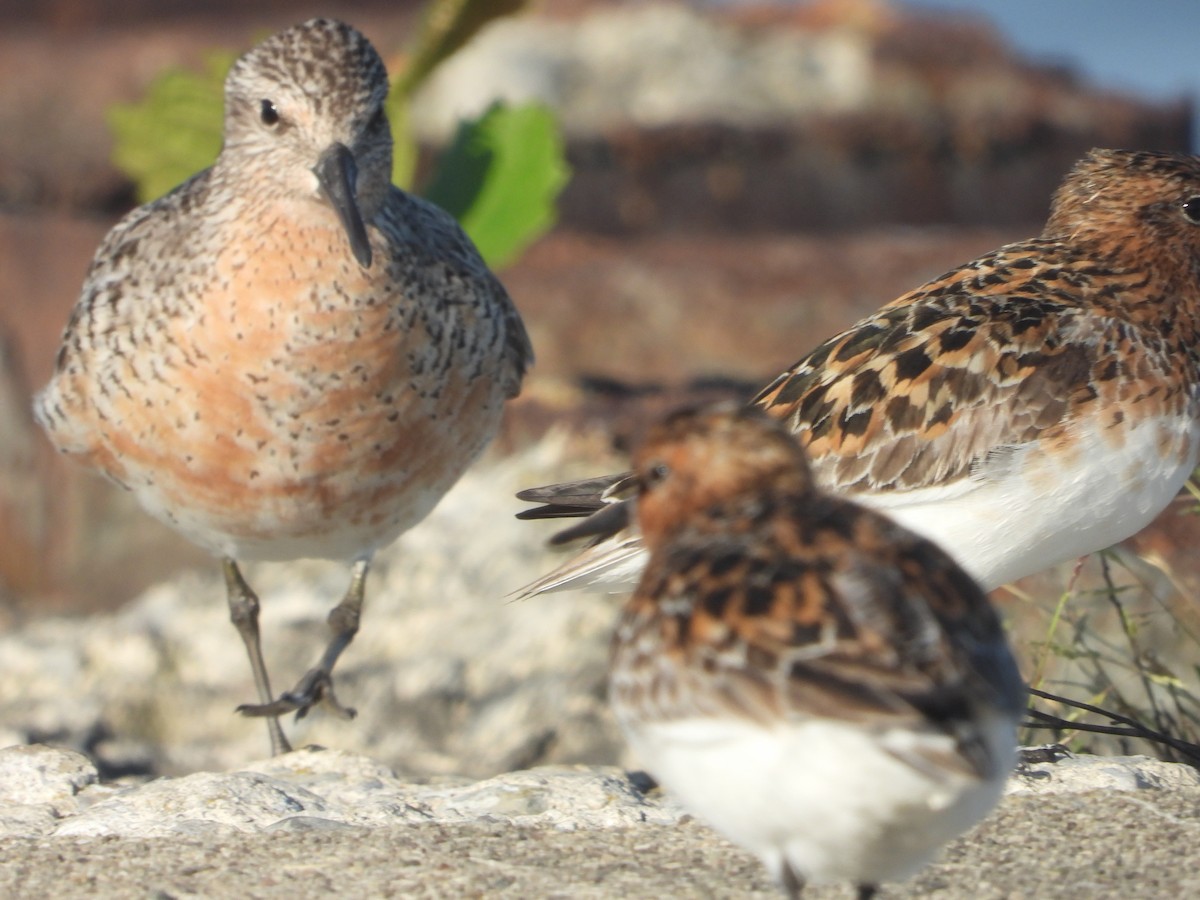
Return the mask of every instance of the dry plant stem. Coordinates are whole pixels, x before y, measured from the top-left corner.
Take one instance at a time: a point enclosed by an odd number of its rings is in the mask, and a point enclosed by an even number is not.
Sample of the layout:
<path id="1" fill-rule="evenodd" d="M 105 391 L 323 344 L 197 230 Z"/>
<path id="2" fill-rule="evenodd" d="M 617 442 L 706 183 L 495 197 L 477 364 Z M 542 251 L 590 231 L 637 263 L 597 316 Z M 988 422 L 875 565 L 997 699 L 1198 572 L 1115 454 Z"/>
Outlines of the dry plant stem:
<path id="1" fill-rule="evenodd" d="M 1044 680 L 1044 673 L 1048 659 L 1052 651 L 1054 637 L 1064 616 L 1067 604 L 1072 596 L 1072 590 L 1069 589 L 1060 594 L 1047 630 L 1045 641 L 1035 664 L 1034 677 L 1030 680 L 1030 684 L 1041 684 Z"/>
<path id="2" fill-rule="evenodd" d="M 1093 705 L 1052 694 L 1035 688 L 1030 688 L 1029 692 L 1032 696 L 1060 703 L 1070 707 L 1106 717 L 1120 725 L 1104 725 L 1074 722 L 1031 708 L 1026 711 L 1036 721 L 1024 723 L 1024 727 L 1044 729 L 1067 729 L 1092 733 L 1109 734 L 1137 738 L 1162 744 L 1175 750 L 1187 759 L 1190 764 L 1200 766 L 1200 745 L 1179 739 L 1146 726 L 1134 719 Z"/>
<path id="3" fill-rule="evenodd" d="M 1165 728 L 1164 713 L 1160 707 L 1152 684 L 1142 664 L 1142 655 L 1135 636 L 1136 630 L 1129 618 L 1127 612 L 1119 598 L 1117 590 L 1112 578 L 1108 553 L 1104 552 L 1100 554 L 1101 569 L 1109 601 L 1116 611 L 1121 624 L 1121 629 L 1128 642 L 1131 653 L 1131 658 L 1154 716 L 1155 725 L 1160 731 Z"/>

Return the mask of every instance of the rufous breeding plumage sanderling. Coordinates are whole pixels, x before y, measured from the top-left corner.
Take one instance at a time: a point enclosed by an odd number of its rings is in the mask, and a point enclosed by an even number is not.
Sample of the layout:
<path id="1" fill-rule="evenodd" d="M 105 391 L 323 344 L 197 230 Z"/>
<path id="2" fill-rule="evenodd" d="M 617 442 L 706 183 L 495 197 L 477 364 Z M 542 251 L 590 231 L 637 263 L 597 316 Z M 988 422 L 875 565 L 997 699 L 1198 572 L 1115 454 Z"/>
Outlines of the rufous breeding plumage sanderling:
<path id="1" fill-rule="evenodd" d="M 784 423 L 807 451 L 818 485 L 883 512 L 947 550 L 987 589 L 1114 544 L 1138 532 L 1170 503 L 1196 465 L 1200 445 L 1200 158 L 1175 153 L 1094 150 L 1073 168 L 1053 198 L 1050 215 L 1041 236 L 1001 247 L 909 292 L 822 344 L 765 387 L 751 403 Z M 594 515 L 602 520 L 566 530 L 561 540 L 614 529 L 613 522 L 633 519 L 620 475 L 524 491 L 520 497 L 547 505 L 523 513 L 524 518 Z M 589 584 L 620 592 L 634 584 L 646 557 L 635 528 L 599 543 L 523 590 L 527 594 Z"/>
<path id="2" fill-rule="evenodd" d="M 849 880 L 868 898 L 880 882 L 907 878 L 996 805 L 1016 757 L 1016 725 L 1024 708 L 1025 690 L 998 618 L 979 587 L 944 551 L 880 514 L 817 488 L 802 449 L 785 427 L 755 410 L 678 413 L 653 430 L 633 458 L 638 520 L 649 557 L 639 585 L 624 609 L 612 643 L 610 695 L 615 714 L 639 762 L 690 811 L 757 856 L 791 896 L 798 897 L 806 883 Z"/>
<path id="3" fill-rule="evenodd" d="M 392 140 L 383 105 L 389 85 L 383 61 L 362 33 L 338 21 L 314 19 L 271 36 L 237 60 L 226 79 L 224 145 L 216 162 L 165 196 L 130 213 L 110 231 L 97 251 L 64 335 L 52 379 L 35 400 L 36 417 L 57 447 L 131 491 L 144 508 L 223 560 L 231 617 L 246 645 L 261 701 L 241 711 L 267 717 L 274 753 L 289 749 L 277 716 L 321 702 L 342 715 L 352 714 L 333 695 L 331 672 L 357 630 L 371 555 L 424 517 L 496 434 L 505 399 L 516 395 L 533 354 L 521 317 L 466 235 L 446 212 L 391 185 Z M 352 562 L 350 588 L 328 617 L 333 636 L 320 660 L 291 691 L 273 696 L 260 649 L 257 599 L 238 570 L 238 560 L 292 560 L 305 556 Z"/>

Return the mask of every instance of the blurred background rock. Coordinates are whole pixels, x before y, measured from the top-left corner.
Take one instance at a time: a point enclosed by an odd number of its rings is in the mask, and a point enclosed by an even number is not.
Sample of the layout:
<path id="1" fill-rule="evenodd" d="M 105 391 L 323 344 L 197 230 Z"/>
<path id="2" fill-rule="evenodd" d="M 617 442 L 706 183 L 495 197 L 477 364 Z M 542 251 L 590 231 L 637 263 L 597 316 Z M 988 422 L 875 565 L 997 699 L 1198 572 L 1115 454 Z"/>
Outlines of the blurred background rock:
<path id="1" fill-rule="evenodd" d="M 1019 2 L 1003 5 L 1007 32 L 977 12 L 870 0 L 773 3 L 541 0 L 523 14 L 492 25 L 434 76 L 414 106 L 413 120 L 427 157 L 462 117 L 498 98 L 546 101 L 560 116 L 573 169 L 555 229 L 502 274 L 534 337 L 539 362 L 492 453 L 435 516 L 382 559 L 362 632 L 341 668 L 344 698 L 363 709 L 353 727 L 306 723 L 300 736 L 368 752 L 409 771 L 485 773 L 546 760 L 605 762 L 619 753 L 603 701 L 604 645 L 615 601 L 570 594 L 505 606 L 502 598 L 552 561 L 537 545 L 547 532 L 511 522 L 515 487 L 602 471 L 644 421 L 684 399 L 744 396 L 831 333 L 919 283 L 994 246 L 1038 231 L 1054 187 L 1073 161 L 1094 145 L 1188 151 L 1193 135 L 1192 102 L 1169 72 L 1159 73 L 1162 88 L 1104 73 L 1104 59 L 1070 55 L 1096 31 L 1167 57 L 1200 20 L 1189 4 L 1172 4 L 1175 15 L 1141 16 L 1135 30 L 1117 4 L 1039 4 L 1031 17 L 1059 7 L 1058 31 L 1040 18 L 1021 23 Z M 314 14 L 335 14 L 363 29 L 394 67 L 415 24 L 419 3 L 141 0 L 0 0 L 0 462 L 0 616 L 9 632 L 0 644 L 0 722 L 16 739 L 55 738 L 107 756 L 109 771 L 172 771 L 235 763 L 258 751 L 262 728 L 229 712 L 253 692 L 210 560 L 138 511 L 126 496 L 54 456 L 32 422 L 27 398 L 48 376 L 59 335 L 99 238 L 132 205 L 133 187 L 111 163 L 106 109 L 136 100 L 164 67 L 201 65 L 212 47 L 245 48 L 261 36 Z M 343 570 L 315 564 L 262 569 L 265 641 L 275 679 L 286 684 L 306 667 L 322 638 L 323 614 L 342 589 Z M 1152 598 L 1195 588 L 1196 519 L 1170 511 L 1130 545 L 1130 559 L 1155 561 Z M 1056 572 L 1003 599 L 1062 591 L 1067 578 Z M 1185 638 L 1169 623 L 1146 626 L 1166 652 Z M 1055 55 L 1030 57 L 1016 48 L 1033 36 Z M 199 570 L 138 598 L 143 590 L 191 566 Z"/>

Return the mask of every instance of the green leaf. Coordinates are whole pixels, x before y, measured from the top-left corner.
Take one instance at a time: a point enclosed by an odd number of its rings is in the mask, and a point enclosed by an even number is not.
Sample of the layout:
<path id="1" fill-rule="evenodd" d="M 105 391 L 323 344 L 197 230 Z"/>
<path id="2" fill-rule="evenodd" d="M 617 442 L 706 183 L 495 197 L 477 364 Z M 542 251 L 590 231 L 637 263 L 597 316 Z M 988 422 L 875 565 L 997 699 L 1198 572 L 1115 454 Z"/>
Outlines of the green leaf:
<path id="1" fill-rule="evenodd" d="M 550 228 L 556 219 L 556 198 L 569 177 L 561 136 L 552 112 L 540 103 L 512 106 L 495 103 L 479 118 L 460 124 L 454 140 L 438 161 L 438 166 L 422 195 L 457 217 L 490 266 L 501 267 L 517 256 L 526 246 Z"/>
<path id="2" fill-rule="evenodd" d="M 160 196 L 212 163 L 221 149 L 223 128 L 223 86 L 225 75 L 237 55 L 230 51 L 216 51 L 207 56 L 202 74 L 178 68 L 170 70 L 154 80 L 146 97 L 138 103 L 114 106 L 108 112 L 108 123 L 114 135 L 113 162 L 135 182 L 139 202 L 146 202 Z"/>

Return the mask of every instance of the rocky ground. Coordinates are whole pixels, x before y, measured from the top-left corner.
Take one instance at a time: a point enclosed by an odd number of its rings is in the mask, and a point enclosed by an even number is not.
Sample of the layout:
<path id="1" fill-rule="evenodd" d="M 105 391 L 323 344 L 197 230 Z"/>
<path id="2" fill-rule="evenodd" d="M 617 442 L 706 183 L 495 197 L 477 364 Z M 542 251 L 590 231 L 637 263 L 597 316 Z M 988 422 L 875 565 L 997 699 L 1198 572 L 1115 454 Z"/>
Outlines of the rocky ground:
<path id="1" fill-rule="evenodd" d="M 11 897 L 324 897 L 332 893 L 366 897 L 769 897 L 775 894 L 757 862 L 690 818 L 656 789 L 616 768 L 544 767 L 478 782 L 450 778 L 408 783 L 373 760 L 329 750 L 305 750 L 223 774 L 200 774 L 131 786 L 97 784 L 97 773 L 84 756 L 36 745 L 0 750 L 0 891 Z M 907 885 L 888 885 L 883 897 L 930 896 L 949 898 L 1104 898 L 1188 896 L 1197 890 L 1200 778 L 1194 769 L 1137 758 L 1071 758 L 1033 765 L 1014 775 L 998 813 L 947 849 L 942 859 Z M 806 892 L 814 898 L 848 897 L 845 885 Z"/>

